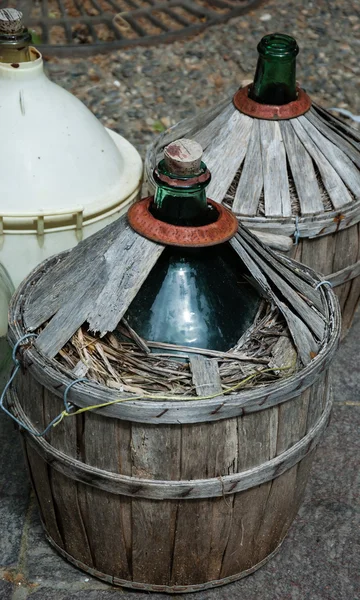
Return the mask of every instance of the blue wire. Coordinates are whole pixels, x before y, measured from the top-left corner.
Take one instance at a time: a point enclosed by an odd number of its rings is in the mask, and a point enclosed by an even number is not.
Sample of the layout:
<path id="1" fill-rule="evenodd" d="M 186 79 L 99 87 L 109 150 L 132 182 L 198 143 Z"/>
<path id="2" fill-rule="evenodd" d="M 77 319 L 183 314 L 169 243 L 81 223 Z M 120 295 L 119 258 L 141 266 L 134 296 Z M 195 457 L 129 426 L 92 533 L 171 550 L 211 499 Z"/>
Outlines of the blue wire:
<path id="1" fill-rule="evenodd" d="M 300 236 L 300 233 L 298 225 L 299 223 L 299 219 L 297 215 L 295 218 L 295 224 L 294 241 L 295 245 L 298 245 Z"/>
<path id="2" fill-rule="evenodd" d="M 321 286 L 325 285 L 329 285 L 330 289 L 331 288 L 333 287 L 331 282 L 326 280 L 320 282 L 315 286 L 315 290 L 318 290 Z"/>
<path id="3" fill-rule="evenodd" d="M 4 406 L 4 402 L 8 391 L 14 380 L 21 366 L 20 361 L 16 358 L 16 354 L 19 347 L 22 342 L 30 338 L 37 337 L 37 334 L 33 333 L 34 334 L 27 334 L 20 338 L 14 346 L 12 354 L 12 359 L 15 365 L 15 368 L 8 381 L 4 388 L 0 398 L 0 408 L 14 421 L 23 429 L 31 434 L 36 437 L 42 437 L 46 435 L 46 434 L 60 418 L 61 414 L 54 418 L 45 429 L 43 432 L 38 432 L 30 428 L 19 420 Z"/>

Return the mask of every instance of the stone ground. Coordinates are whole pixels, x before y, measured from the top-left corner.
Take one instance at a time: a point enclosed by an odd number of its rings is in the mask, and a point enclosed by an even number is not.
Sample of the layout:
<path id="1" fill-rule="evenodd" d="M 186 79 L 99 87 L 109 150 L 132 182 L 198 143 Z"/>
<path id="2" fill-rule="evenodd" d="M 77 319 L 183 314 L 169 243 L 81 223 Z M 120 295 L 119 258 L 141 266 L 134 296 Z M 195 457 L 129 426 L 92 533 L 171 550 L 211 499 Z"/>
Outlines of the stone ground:
<path id="1" fill-rule="evenodd" d="M 158 132 L 182 119 L 231 96 L 242 79 L 252 79 L 257 59 L 256 45 L 264 34 L 279 31 L 295 36 L 301 49 L 298 58 L 298 79 L 315 100 L 320 101 L 326 107 L 341 107 L 360 115 L 360 94 L 358 93 L 360 80 L 360 3 L 356 0 L 269 0 L 255 10 L 226 24 L 210 28 L 200 35 L 184 41 L 149 48 L 139 47 L 84 59 L 51 59 L 47 64 L 51 78 L 79 97 L 105 125 L 117 131 L 128 139 L 144 154 L 146 146 Z"/>
<path id="2" fill-rule="evenodd" d="M 53 80 L 67 88 L 85 102 L 106 125 L 124 135 L 144 153 L 145 147 L 157 133 L 178 120 L 227 97 L 241 79 L 251 77 L 256 63 L 256 45 L 263 34 L 278 30 L 295 35 L 301 48 L 298 77 L 311 95 L 325 106 L 343 107 L 356 114 L 360 113 L 359 81 L 360 19 L 360 3 L 348 0 L 292 0 L 285 2 L 272 0 L 247 15 L 207 31 L 193 39 L 161 47 L 132 49 L 87 59 L 48 60 L 47 68 Z M 333 366 L 335 399 L 332 420 L 318 453 L 302 508 L 279 554 L 262 569 L 242 581 L 217 589 L 187 596 L 188 600 L 360 600 L 360 494 L 359 455 L 360 394 L 359 353 L 360 313 L 355 326 L 341 347 Z M 50 548 L 43 536 L 34 499 L 30 493 L 22 460 L 19 437 L 9 420 L 0 414 L 0 600 L 108 600 L 115 599 L 142 600 L 148 595 L 109 587 L 69 565 Z M 170 596 L 155 594 L 151 597 L 158 600 Z"/>

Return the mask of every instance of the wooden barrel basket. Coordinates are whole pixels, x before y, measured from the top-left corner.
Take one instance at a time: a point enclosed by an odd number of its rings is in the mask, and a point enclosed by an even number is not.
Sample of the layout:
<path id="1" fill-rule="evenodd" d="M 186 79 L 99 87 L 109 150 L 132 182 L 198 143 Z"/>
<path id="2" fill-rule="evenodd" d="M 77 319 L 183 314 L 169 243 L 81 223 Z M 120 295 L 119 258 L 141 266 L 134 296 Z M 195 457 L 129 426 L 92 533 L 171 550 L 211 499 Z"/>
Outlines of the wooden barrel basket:
<path id="1" fill-rule="evenodd" d="M 76 566 L 110 584 L 157 592 L 184 593 L 215 587 L 240 579 L 259 568 L 277 552 L 296 515 L 303 496 L 315 450 L 329 421 L 331 402 L 328 368 L 338 343 L 340 328 L 340 313 L 338 303 L 331 289 L 321 285 L 319 293 L 327 317 L 324 336 L 318 353 L 302 370 L 280 380 L 209 400 L 174 401 L 132 400 L 65 418 L 43 438 L 37 438 L 22 429 L 25 455 L 47 538 L 60 554 Z M 32 342 L 20 350 L 22 367 L 8 396 L 8 404 L 12 412 L 25 424 L 40 431 L 63 410 L 63 391 L 77 377 L 54 359 L 45 357 Z M 13 299 L 10 311 L 10 338 L 12 345 L 27 333 L 26 318 L 27 298 L 44 274 L 54 269 L 60 258 L 52 258 L 36 269 L 20 287 Z M 115 400 L 119 394 L 113 389 L 89 380 L 76 383 L 69 392 L 69 401 L 78 408 Z M 201 394 L 219 391 L 214 384 L 204 385 L 206 378 L 201 385 Z M 299 272 L 304 268 L 289 261 Z"/>

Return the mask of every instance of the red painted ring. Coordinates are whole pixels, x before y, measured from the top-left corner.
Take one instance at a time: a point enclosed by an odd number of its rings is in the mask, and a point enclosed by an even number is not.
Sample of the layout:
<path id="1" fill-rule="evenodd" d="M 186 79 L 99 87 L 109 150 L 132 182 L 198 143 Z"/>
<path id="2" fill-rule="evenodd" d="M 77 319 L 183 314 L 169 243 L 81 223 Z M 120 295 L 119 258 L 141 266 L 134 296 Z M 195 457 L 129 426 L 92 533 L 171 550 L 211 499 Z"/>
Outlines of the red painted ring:
<path id="1" fill-rule="evenodd" d="M 219 214 L 217 221 L 208 225 L 196 227 L 178 226 L 172 225 L 159 220 L 154 217 L 149 210 L 150 205 L 153 200 L 153 196 L 141 200 L 132 205 L 127 214 L 129 223 L 134 230 L 141 235 L 153 241 L 168 245 L 182 247 L 201 247 L 212 246 L 226 242 L 234 236 L 238 229 L 238 223 L 235 215 L 223 206 L 207 198 L 207 202 L 217 210 Z"/>
<path id="2" fill-rule="evenodd" d="M 251 84 L 238 90 L 233 97 L 233 103 L 238 110 L 243 113 L 254 118 L 269 120 L 282 120 L 294 118 L 302 115 L 310 109 L 312 102 L 310 97 L 301 88 L 297 88 L 298 96 L 297 100 L 280 106 L 264 104 L 259 103 L 249 98 L 248 94 L 251 87 Z"/>

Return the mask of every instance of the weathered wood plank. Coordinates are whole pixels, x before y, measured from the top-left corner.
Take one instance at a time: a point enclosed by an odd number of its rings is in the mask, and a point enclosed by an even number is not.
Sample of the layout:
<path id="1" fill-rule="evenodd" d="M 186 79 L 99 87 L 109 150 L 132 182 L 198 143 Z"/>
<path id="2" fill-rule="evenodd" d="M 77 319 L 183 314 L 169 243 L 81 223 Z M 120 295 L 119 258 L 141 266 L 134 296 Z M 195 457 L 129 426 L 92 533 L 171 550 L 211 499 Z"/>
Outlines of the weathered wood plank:
<path id="1" fill-rule="evenodd" d="M 49 471 L 47 462 L 38 454 L 34 448 L 25 442 L 23 446 L 24 448 L 26 460 L 28 465 L 30 478 L 43 522 L 48 533 L 57 544 L 64 549 L 64 540 L 59 530 L 59 526 L 55 509 L 54 501 L 49 479 Z"/>
<path id="2" fill-rule="evenodd" d="M 236 110 L 232 102 L 230 102 L 221 112 L 204 127 L 198 130 L 190 139 L 193 139 L 199 143 L 205 151 L 209 145 L 213 143 L 218 136 L 222 137 L 222 130 L 224 126 L 226 126 L 228 121 Z"/>
<path id="3" fill-rule="evenodd" d="M 302 363 L 306 366 L 310 364 L 313 357 L 317 355 L 318 351 L 318 346 L 310 330 L 304 322 L 287 307 L 284 303 L 280 303 L 279 307 L 285 318 Z"/>
<path id="4" fill-rule="evenodd" d="M 40 280 L 29 292 L 26 303 L 25 316 L 25 322 L 28 330 L 33 331 L 50 318 L 66 303 L 83 288 L 87 285 L 89 276 L 92 277 L 92 273 L 100 268 L 102 257 L 107 248 L 121 235 L 127 224 L 127 220 L 125 216 L 110 224 L 90 237 L 80 242 L 72 251 L 60 255 L 53 264 L 51 269 L 46 269 Z"/>
<path id="5" fill-rule="evenodd" d="M 301 212 L 302 215 L 313 214 L 323 212 L 324 208 L 312 160 L 307 151 L 294 131 L 289 121 L 280 121 L 280 127 L 286 149 L 286 153 L 295 185 L 300 204 Z"/>
<path id="6" fill-rule="evenodd" d="M 345 335 L 351 326 L 355 313 L 356 309 L 359 304 L 360 296 L 360 272 L 352 281 L 350 290 L 347 298 L 342 317 L 343 317 L 342 326 L 342 334 Z M 359 248 L 356 265 L 360 265 L 360 240 L 359 243 Z M 358 239 L 360 235 L 360 226 L 358 223 Z"/>
<path id="7" fill-rule="evenodd" d="M 350 142 L 354 147 L 360 150 L 360 135 L 358 131 L 338 118 L 337 115 L 332 112 L 331 113 L 327 110 L 319 105 L 313 102 L 312 108 L 323 121 L 330 127 L 340 135 Z"/>
<path id="8" fill-rule="evenodd" d="M 283 538 L 293 519 L 293 505 L 298 503 L 298 491 L 296 486 L 298 465 L 296 464 L 285 473 L 273 480 L 268 499 L 264 508 L 263 517 L 258 533 L 258 539 L 261 543 L 257 557 L 257 562 L 263 559 L 265 555 L 276 548 Z M 276 454 L 278 456 L 285 452 L 304 437 L 306 430 L 308 403 L 308 394 L 305 394 L 279 406 Z"/>
<path id="9" fill-rule="evenodd" d="M 177 503 L 165 500 L 161 501 L 139 498 L 132 501 L 132 550 L 133 580 L 139 582 L 153 582 L 159 584 L 168 584 L 171 578 L 172 558 L 175 532 L 177 525 Z M 146 484 L 146 479 L 164 479 L 175 480 L 180 478 L 180 445 L 181 433 L 180 426 L 154 426 L 146 427 L 133 423 L 131 438 L 132 476 L 140 479 Z"/>
<path id="10" fill-rule="evenodd" d="M 247 215 L 252 216 L 257 214 L 258 206 L 261 193 L 263 186 L 263 168 L 261 152 L 260 135 L 260 121 L 255 119 L 251 130 L 251 134 L 239 182 L 236 190 L 232 207 L 233 212 L 240 215 Z"/>
<path id="11" fill-rule="evenodd" d="M 180 541 L 180 547 L 186 544 L 186 538 L 190 533 L 191 525 L 196 526 L 203 518 L 208 524 L 207 528 L 208 532 L 206 542 L 201 544 L 201 548 L 197 547 L 196 553 L 200 551 L 202 559 L 207 566 L 206 581 L 219 578 L 225 549 L 227 545 L 232 523 L 233 505 L 233 496 L 226 500 L 222 498 L 211 501 L 199 502 L 189 506 L 179 507 L 178 522 L 182 522 L 185 528 Z M 201 471 L 220 476 L 236 472 L 237 466 L 237 449 L 238 445 L 237 430 L 237 419 L 232 419 L 219 422 L 211 429 L 210 436 L 205 423 L 195 430 L 203 442 L 201 453 L 205 461 L 208 460 L 208 464 L 201 464 Z M 207 359 L 195 354 L 190 360 L 190 365 L 193 375 L 193 379 L 198 396 L 215 394 L 222 391 L 217 361 Z M 182 567 L 186 569 L 186 565 L 175 564 L 179 578 Z M 175 548 L 179 553 L 179 535 L 176 538 L 178 543 Z M 191 459 L 191 451 L 186 460 Z M 194 581 L 197 575 L 195 570 Z"/>
<path id="12" fill-rule="evenodd" d="M 330 127 L 328 123 L 324 119 L 320 117 L 318 113 L 312 107 L 306 114 L 306 118 L 328 139 L 332 142 L 344 152 L 354 163 L 360 169 L 360 151 L 354 148 L 352 144 L 335 130 Z"/>
<path id="13" fill-rule="evenodd" d="M 190 357 L 190 367 L 193 377 L 193 382 L 196 388 L 196 392 L 198 396 L 205 396 L 220 392 L 222 392 L 220 377 L 217 360 L 207 358 L 200 355 L 194 355 Z"/>
<path id="14" fill-rule="evenodd" d="M 300 116 L 298 119 L 304 129 L 339 175 L 349 189 L 350 189 L 358 200 L 360 197 L 360 179 L 359 170 L 342 150 L 329 140 L 304 116 Z"/>
<path id="15" fill-rule="evenodd" d="M 330 235 L 312 239 L 306 239 L 302 240 L 302 248 L 301 261 L 305 264 L 311 264 L 313 269 L 317 272 L 326 276 L 333 272 L 334 249 L 335 237 Z"/>
<path id="16" fill-rule="evenodd" d="M 322 178 L 323 182 L 335 209 L 341 208 L 347 204 L 353 202 L 352 198 L 342 180 L 335 169 L 315 143 L 311 138 L 304 127 L 300 117 L 291 120 L 290 122 L 296 134 L 314 161 L 318 168 Z M 305 120 L 307 124 L 311 124 Z"/>
<path id="17" fill-rule="evenodd" d="M 53 358 L 75 332 L 87 320 L 91 329 L 100 331 L 102 335 L 106 332 L 115 328 L 142 284 L 152 267 L 162 252 L 164 247 L 138 235 L 129 226 L 113 243 L 102 258 L 101 262 L 95 261 L 88 266 L 86 283 L 82 281 L 82 288 L 73 290 L 73 298 L 63 305 L 36 340 L 37 347 L 47 356 Z"/>
<path id="18" fill-rule="evenodd" d="M 52 358 L 56 355 L 76 331 L 86 320 L 96 297 L 107 281 L 107 275 L 104 257 L 100 263 L 94 261 L 87 274 L 87 278 L 86 282 L 82 280 L 82 287 L 73 289 L 73 297 L 64 303 L 48 324 L 42 331 L 35 342 L 39 350 L 45 355 Z"/>
<path id="19" fill-rule="evenodd" d="M 291 216 L 292 212 L 290 199 L 289 184 L 287 172 L 287 166 L 285 149 L 279 124 L 278 122 L 260 120 L 260 138 L 263 174 L 264 190 L 265 212 L 265 216 L 278 216 L 282 217 Z"/>
<path id="20" fill-rule="evenodd" d="M 334 288 L 343 284 L 356 278 L 360 275 L 360 262 L 359 260 L 353 264 L 348 265 L 342 269 L 326 277 L 328 281 L 329 280 Z M 334 291 L 336 292 L 336 288 Z"/>
<path id="21" fill-rule="evenodd" d="M 224 127 L 221 132 L 221 138 L 219 137 L 210 144 L 204 153 L 203 159 L 212 174 L 212 178 L 206 194 L 217 203 L 222 201 L 232 182 L 245 157 L 248 143 L 253 122 L 253 119 L 235 110 Z"/>
<path id="22" fill-rule="evenodd" d="M 300 315 L 302 320 L 306 322 L 309 327 L 319 340 L 323 339 L 325 325 L 323 317 L 312 309 L 294 289 L 269 266 L 243 238 L 242 239 L 238 238 L 238 240 L 245 250 L 258 265 L 263 273 L 265 273 L 267 278 L 276 286 L 281 295 L 285 297 L 287 301 L 294 309 L 298 315 Z"/>
<path id="23" fill-rule="evenodd" d="M 292 238 L 290 236 L 280 235 L 273 234 L 250 228 L 249 231 L 259 239 L 262 243 L 267 245 L 274 250 L 284 253 L 292 252 L 291 251 L 294 245 Z"/>
<path id="24" fill-rule="evenodd" d="M 335 245 L 333 267 L 334 271 L 336 272 L 346 267 L 346 266 L 355 264 L 359 253 L 359 249 L 358 226 L 356 225 L 338 233 L 334 238 Z M 344 312 L 345 306 L 351 286 L 351 281 L 349 281 L 340 286 L 336 291 L 340 304 L 342 315 Z"/>
<path id="25" fill-rule="evenodd" d="M 131 562 L 131 499 L 123 496 L 110 494 L 106 491 L 85 485 L 78 484 L 78 494 L 95 568 L 104 573 L 112 573 L 115 563 L 118 576 L 128 579 L 132 579 Z M 104 421 L 104 417 L 90 412 L 83 417 L 78 426 L 78 444 L 82 454 L 81 459 L 88 464 L 103 470 L 115 473 L 121 472 L 126 475 L 131 475 L 130 440 L 131 424 L 111 419 Z"/>
<path id="26" fill-rule="evenodd" d="M 256 558 L 257 550 L 257 532 L 260 527 L 264 509 L 267 499 L 271 482 L 267 482 L 259 486 L 235 495 L 234 499 L 233 518 L 228 543 L 224 555 L 220 577 L 225 577 L 232 573 L 239 573 L 257 562 Z M 278 407 L 263 412 L 245 416 L 238 419 L 238 470 L 243 471 L 255 467 L 268 461 L 275 456 L 276 446 L 277 418 Z"/>
<path id="27" fill-rule="evenodd" d="M 92 553 L 89 543 L 89 538 L 85 526 L 85 517 L 80 495 L 78 493 L 77 485 L 74 481 L 55 469 L 50 469 L 50 482 L 64 543 L 64 548 L 71 556 L 75 556 L 87 565 L 94 566 Z M 68 456 L 77 459 L 78 438 L 77 433 L 77 420 L 73 418 L 60 425 L 51 429 L 47 435 L 50 444 L 55 448 L 63 452 Z M 43 410 L 47 422 L 51 422 L 61 411 L 61 402 L 45 389 L 43 401 Z"/>
<path id="28" fill-rule="evenodd" d="M 318 291 L 295 272 L 293 263 L 287 264 L 276 255 L 259 243 L 256 246 L 256 252 L 275 270 L 292 286 L 312 303 L 321 313 L 323 309 L 323 303 L 320 295 Z M 242 228 L 241 233 L 241 237 L 245 239 L 248 243 L 253 245 L 254 240 L 246 229 Z M 240 241 L 239 235 L 237 238 Z"/>
<path id="29" fill-rule="evenodd" d="M 165 247 L 139 235 L 129 227 L 122 235 L 107 251 L 104 256 L 108 275 L 107 281 L 98 296 L 94 297 L 91 305 L 87 313 L 90 331 L 99 331 L 101 336 L 108 331 L 113 331 L 123 316 L 151 270 L 163 251 Z"/>

